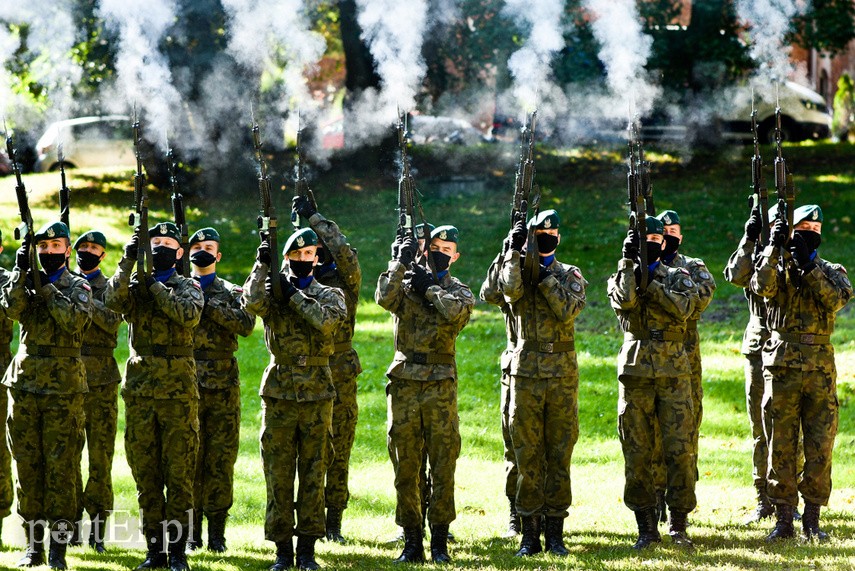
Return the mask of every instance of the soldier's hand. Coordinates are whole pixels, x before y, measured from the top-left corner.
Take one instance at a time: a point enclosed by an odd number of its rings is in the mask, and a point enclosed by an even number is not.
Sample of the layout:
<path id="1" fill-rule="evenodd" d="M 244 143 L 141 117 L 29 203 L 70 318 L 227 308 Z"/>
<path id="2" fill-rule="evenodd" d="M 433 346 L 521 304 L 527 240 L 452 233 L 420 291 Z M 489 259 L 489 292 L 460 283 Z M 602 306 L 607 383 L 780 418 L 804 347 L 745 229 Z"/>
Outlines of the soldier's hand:
<path id="1" fill-rule="evenodd" d="M 790 241 L 787 247 L 801 269 L 805 271 L 810 271 L 815 265 L 814 261 L 810 258 L 811 252 L 806 242 L 802 236 L 796 233 Z"/>
<path id="2" fill-rule="evenodd" d="M 415 259 L 417 248 L 417 243 L 414 237 L 408 235 L 403 240 L 399 249 L 398 258 L 399 262 L 406 267 L 409 267 Z"/>
<path id="3" fill-rule="evenodd" d="M 16 258 L 15 267 L 21 271 L 25 272 L 30 269 L 30 261 L 29 257 L 30 241 L 29 234 L 24 239 L 16 253 Z"/>
<path id="4" fill-rule="evenodd" d="M 317 212 L 316 208 L 308 198 L 304 196 L 295 196 L 292 201 L 292 208 L 299 216 L 308 220 L 313 215 Z"/>
<path id="5" fill-rule="evenodd" d="M 290 300 L 299 290 L 297 289 L 286 275 L 280 274 L 280 283 L 284 298 Z"/>
<path id="6" fill-rule="evenodd" d="M 542 282 L 551 275 L 552 275 L 550 269 L 545 266 L 541 264 L 539 267 L 539 282 Z"/>
<path id="7" fill-rule="evenodd" d="M 509 234 L 510 245 L 513 250 L 520 252 L 525 244 L 527 236 L 524 219 L 518 218 L 515 222 Z"/>
<path id="8" fill-rule="evenodd" d="M 638 234 L 634 229 L 630 229 L 623 243 L 622 250 L 622 256 L 627 259 L 636 260 L 639 255 L 639 239 Z"/>
<path id="9" fill-rule="evenodd" d="M 779 248 L 784 246 L 787 244 L 789 237 L 788 225 L 786 220 L 782 218 L 778 218 L 775 222 L 772 231 L 772 238 L 771 236 L 772 245 Z"/>
<path id="10" fill-rule="evenodd" d="M 145 278 L 146 287 L 149 288 L 154 284 L 156 280 L 155 279 L 152 275 L 147 275 Z"/>
<path id="11" fill-rule="evenodd" d="M 265 238 L 261 243 L 257 250 L 257 254 L 256 259 L 259 263 L 264 264 L 270 266 L 272 262 L 270 246 L 269 242 Z"/>
<path id="12" fill-rule="evenodd" d="M 125 258 L 130 259 L 135 259 L 138 257 L 139 247 L 139 236 L 135 233 L 131 238 L 126 244 L 124 248 L 124 254 Z"/>
<path id="13" fill-rule="evenodd" d="M 436 285 L 432 274 L 428 272 L 425 268 L 419 265 L 413 265 L 411 272 L 412 276 L 411 283 L 414 291 L 423 296 L 425 295 L 427 290 L 431 285 Z"/>
<path id="14" fill-rule="evenodd" d="M 760 236 L 762 228 L 762 223 L 759 209 L 754 207 L 749 218 L 746 222 L 744 229 L 745 237 L 750 241 L 756 242 Z"/>
<path id="15" fill-rule="evenodd" d="M 397 260 L 399 256 L 400 249 L 401 243 L 401 236 L 397 234 L 395 239 L 391 246 L 391 260 Z"/>

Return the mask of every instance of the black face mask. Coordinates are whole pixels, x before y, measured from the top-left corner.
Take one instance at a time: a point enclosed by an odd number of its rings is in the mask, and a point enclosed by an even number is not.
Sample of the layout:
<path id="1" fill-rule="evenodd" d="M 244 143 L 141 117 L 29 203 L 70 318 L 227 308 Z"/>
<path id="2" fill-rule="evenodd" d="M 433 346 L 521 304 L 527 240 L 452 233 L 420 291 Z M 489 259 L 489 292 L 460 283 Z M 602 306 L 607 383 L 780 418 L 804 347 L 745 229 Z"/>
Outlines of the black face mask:
<path id="1" fill-rule="evenodd" d="M 164 271 L 170 269 L 175 265 L 177 258 L 177 249 L 162 245 L 152 248 L 152 262 L 153 266 L 156 271 Z"/>
<path id="2" fill-rule="evenodd" d="M 821 234 L 813 231 L 807 230 L 796 230 L 793 235 L 798 235 L 802 237 L 808 247 L 809 251 L 815 251 L 821 244 Z"/>
<path id="3" fill-rule="evenodd" d="M 680 245 L 680 240 L 678 237 L 670 235 L 663 235 L 665 243 L 661 256 L 665 257 L 676 253 Z"/>
<path id="4" fill-rule="evenodd" d="M 657 242 L 649 241 L 646 242 L 647 250 L 647 263 L 651 264 L 659 260 L 662 253 L 662 244 Z"/>
<path id="5" fill-rule="evenodd" d="M 77 264 L 80 269 L 86 272 L 92 271 L 97 267 L 101 260 L 100 256 L 87 251 L 77 251 Z"/>
<path id="6" fill-rule="evenodd" d="M 190 256 L 190 260 L 192 264 L 200 268 L 204 268 L 208 267 L 216 262 L 216 256 L 204 250 L 197 250 Z"/>
<path id="7" fill-rule="evenodd" d="M 65 253 L 39 253 L 38 255 L 39 261 L 46 274 L 52 274 L 61 268 L 66 262 L 66 257 Z"/>
<path id="8" fill-rule="evenodd" d="M 541 254 L 549 254 L 554 251 L 557 247 L 559 239 L 558 236 L 545 233 L 541 233 L 536 235 L 538 250 Z"/>
<path id="9" fill-rule="evenodd" d="M 314 261 L 289 260 L 289 265 L 291 273 L 298 278 L 303 278 L 307 277 L 311 273 L 314 266 Z"/>
<path id="10" fill-rule="evenodd" d="M 436 272 L 442 272 L 448 269 L 451 258 L 447 255 L 439 251 L 431 251 L 430 253 Z"/>

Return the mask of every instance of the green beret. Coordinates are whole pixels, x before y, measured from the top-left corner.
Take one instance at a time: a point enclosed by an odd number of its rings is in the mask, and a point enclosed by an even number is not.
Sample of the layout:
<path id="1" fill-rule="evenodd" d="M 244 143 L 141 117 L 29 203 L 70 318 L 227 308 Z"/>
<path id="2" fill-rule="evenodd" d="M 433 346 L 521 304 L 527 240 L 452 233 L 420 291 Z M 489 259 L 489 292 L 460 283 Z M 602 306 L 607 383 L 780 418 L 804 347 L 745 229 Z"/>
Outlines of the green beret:
<path id="1" fill-rule="evenodd" d="M 794 225 L 804 221 L 823 223 L 823 214 L 820 206 L 813 204 L 800 206 L 794 210 L 793 221 Z"/>
<path id="2" fill-rule="evenodd" d="M 542 211 L 536 216 L 529 220 L 528 226 L 530 227 L 534 226 L 538 229 L 557 229 L 560 224 L 560 217 L 554 209 L 551 209 Z"/>
<path id="3" fill-rule="evenodd" d="M 189 238 L 189 245 L 191 246 L 198 242 L 207 241 L 213 241 L 220 242 L 220 236 L 216 229 L 211 227 L 207 227 L 198 230 Z"/>
<path id="4" fill-rule="evenodd" d="M 181 241 L 181 236 L 178 227 L 171 221 L 159 223 L 149 229 L 149 234 L 150 238 L 159 237 L 166 237 L 174 239 L 180 243 Z"/>
<path id="5" fill-rule="evenodd" d="M 647 215 L 646 218 L 646 234 L 657 234 L 662 235 L 664 232 L 664 226 L 661 220 L 655 217 Z"/>
<path id="6" fill-rule="evenodd" d="M 78 237 L 78 239 L 74 242 L 73 247 L 76 251 L 80 244 L 86 242 L 96 244 L 106 248 L 107 246 L 107 241 L 105 235 L 99 231 L 95 230 L 91 230 Z"/>
<path id="7" fill-rule="evenodd" d="M 665 210 L 656 217 L 658 219 L 663 223 L 663 226 L 674 225 L 679 225 L 681 224 L 679 216 L 677 212 L 673 210 Z"/>
<path id="8" fill-rule="evenodd" d="M 431 235 L 431 240 L 437 238 L 444 241 L 452 242 L 456 244 L 459 242 L 459 232 L 456 227 L 449 225 L 442 225 L 432 230 Z"/>
<path id="9" fill-rule="evenodd" d="M 298 230 L 291 235 L 287 240 L 283 249 L 283 255 L 287 255 L 289 252 L 313 245 L 318 246 L 318 236 L 312 229 L 307 227 Z"/>
<path id="10" fill-rule="evenodd" d="M 70 240 L 70 233 L 68 228 L 64 223 L 57 221 L 58 222 L 49 223 L 40 228 L 34 235 L 35 242 L 59 238 L 63 237 Z"/>
<path id="11" fill-rule="evenodd" d="M 424 239 L 427 237 L 422 234 L 425 224 L 419 224 L 414 227 L 415 235 L 416 239 Z M 428 230 L 428 234 L 432 232 L 435 228 L 434 224 L 427 223 Z"/>

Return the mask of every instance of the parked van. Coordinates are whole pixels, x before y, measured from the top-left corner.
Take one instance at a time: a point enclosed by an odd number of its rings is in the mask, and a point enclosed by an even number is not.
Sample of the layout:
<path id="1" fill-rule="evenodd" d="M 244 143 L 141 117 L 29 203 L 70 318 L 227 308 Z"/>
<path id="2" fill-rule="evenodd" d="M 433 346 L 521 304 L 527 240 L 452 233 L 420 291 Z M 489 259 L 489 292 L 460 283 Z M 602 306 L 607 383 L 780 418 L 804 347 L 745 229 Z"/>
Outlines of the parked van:
<path id="1" fill-rule="evenodd" d="M 38 158 L 35 170 L 41 172 L 53 171 L 59 168 L 58 148 L 61 144 L 66 168 L 85 167 L 133 167 L 135 163 L 132 123 L 130 117 L 118 115 L 83 117 L 61 121 L 51 124 L 36 144 Z"/>

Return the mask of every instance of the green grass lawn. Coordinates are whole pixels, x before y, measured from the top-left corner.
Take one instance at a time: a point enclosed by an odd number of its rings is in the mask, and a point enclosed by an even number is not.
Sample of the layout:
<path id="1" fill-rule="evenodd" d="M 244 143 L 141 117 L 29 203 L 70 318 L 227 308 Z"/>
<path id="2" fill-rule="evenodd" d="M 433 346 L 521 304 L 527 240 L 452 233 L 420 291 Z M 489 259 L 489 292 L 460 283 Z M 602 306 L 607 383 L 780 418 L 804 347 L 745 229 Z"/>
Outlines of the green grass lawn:
<path id="1" fill-rule="evenodd" d="M 749 148 L 735 147 L 716 157 L 696 156 L 691 160 L 652 150 L 656 207 L 677 209 L 683 222 L 685 253 L 704 258 L 720 285 L 701 325 L 705 399 L 701 439 L 698 508 L 691 516 L 695 553 L 675 549 L 668 542 L 639 554 L 630 549 L 635 533 L 634 515 L 622 505 L 623 464 L 616 432 L 617 387 L 614 361 L 622 339 L 605 295 L 606 279 L 614 271 L 626 229 L 625 171 L 619 149 L 543 152 L 538 158 L 538 180 L 544 192 L 544 207 L 555 207 L 563 217 L 558 259 L 578 265 L 589 282 L 588 305 L 577 320 L 577 346 L 580 369 L 580 437 L 573 457 L 574 503 L 565 526 L 569 558 L 540 556 L 521 561 L 513 557 L 517 542 L 497 538 L 507 525 L 499 412 L 498 355 L 505 343 L 503 322 L 496 309 L 480 303 L 458 341 L 459 401 L 463 447 L 457 473 L 457 510 L 451 554 L 457 567 L 485 569 L 855 569 L 855 475 L 853 401 L 855 394 L 855 321 L 851 304 L 841 312 L 835 337 L 839 370 L 840 426 L 835 453 L 834 492 L 823 520 L 834 539 L 821 547 L 794 542 L 769 547 L 762 542 L 770 524 L 744 530 L 740 524 L 752 505 L 750 440 L 745 409 L 740 343 L 748 313 L 740 290 L 724 283 L 721 270 L 742 233 L 750 178 Z M 348 545 L 318 544 L 319 561 L 328 569 L 387 569 L 401 546 L 385 542 L 395 535 L 393 475 L 385 447 L 385 370 L 392 357 L 391 318 L 372 301 L 376 278 L 386 265 L 395 226 L 395 178 L 393 165 L 369 165 L 359 174 L 338 169 L 321 175 L 314 185 L 321 212 L 338 222 L 359 252 L 365 278 L 355 341 L 365 370 L 359 380 L 360 417 L 351 469 L 352 500 L 343 523 Z M 415 160 L 425 211 L 431 223 L 452 223 L 461 229 L 461 257 L 452 270 L 476 292 L 506 232 L 515 158 L 511 148 L 489 147 L 477 149 L 415 149 Z M 224 558 L 203 551 L 190 557 L 194 569 L 265 569 L 273 560 L 273 546 L 263 540 L 265 492 L 257 439 L 260 427 L 259 380 L 267 359 L 260 327 L 241 344 L 243 418 L 234 507 L 227 534 L 230 550 Z M 819 202 L 825 213 L 822 253 L 832 260 L 854 267 L 855 148 L 822 144 L 786 148 L 802 203 Z M 130 173 L 70 172 L 73 205 L 71 228 L 75 236 L 94 226 L 105 231 L 112 249 L 105 266 L 110 274 L 129 235 Z M 213 224 L 223 236 L 222 276 L 241 283 L 251 266 L 255 246 L 256 181 L 248 179 L 242 196 L 187 199 L 192 229 Z M 69 550 L 69 565 L 81 569 L 127 569 L 141 561 L 141 549 L 110 546 L 109 555 L 99 558 L 83 547 Z M 37 225 L 57 215 L 56 175 L 27 176 Z M 0 265 L 11 267 L 16 244 L 10 237 L 16 214 L 13 178 L 0 179 L 0 222 L 7 250 L 0 255 Z M 114 468 L 116 507 L 137 515 L 135 491 L 120 436 Z M 448 165 L 435 163 L 431 153 L 450 153 L 478 179 L 478 190 L 450 190 L 439 180 Z M 23 539 L 13 516 L 5 520 L 0 567 L 14 565 Z M 168 195 L 152 189 L 152 222 L 167 216 Z M 277 197 L 284 229 L 288 216 L 289 189 Z M 124 330 L 117 357 L 123 362 L 127 355 Z"/>

